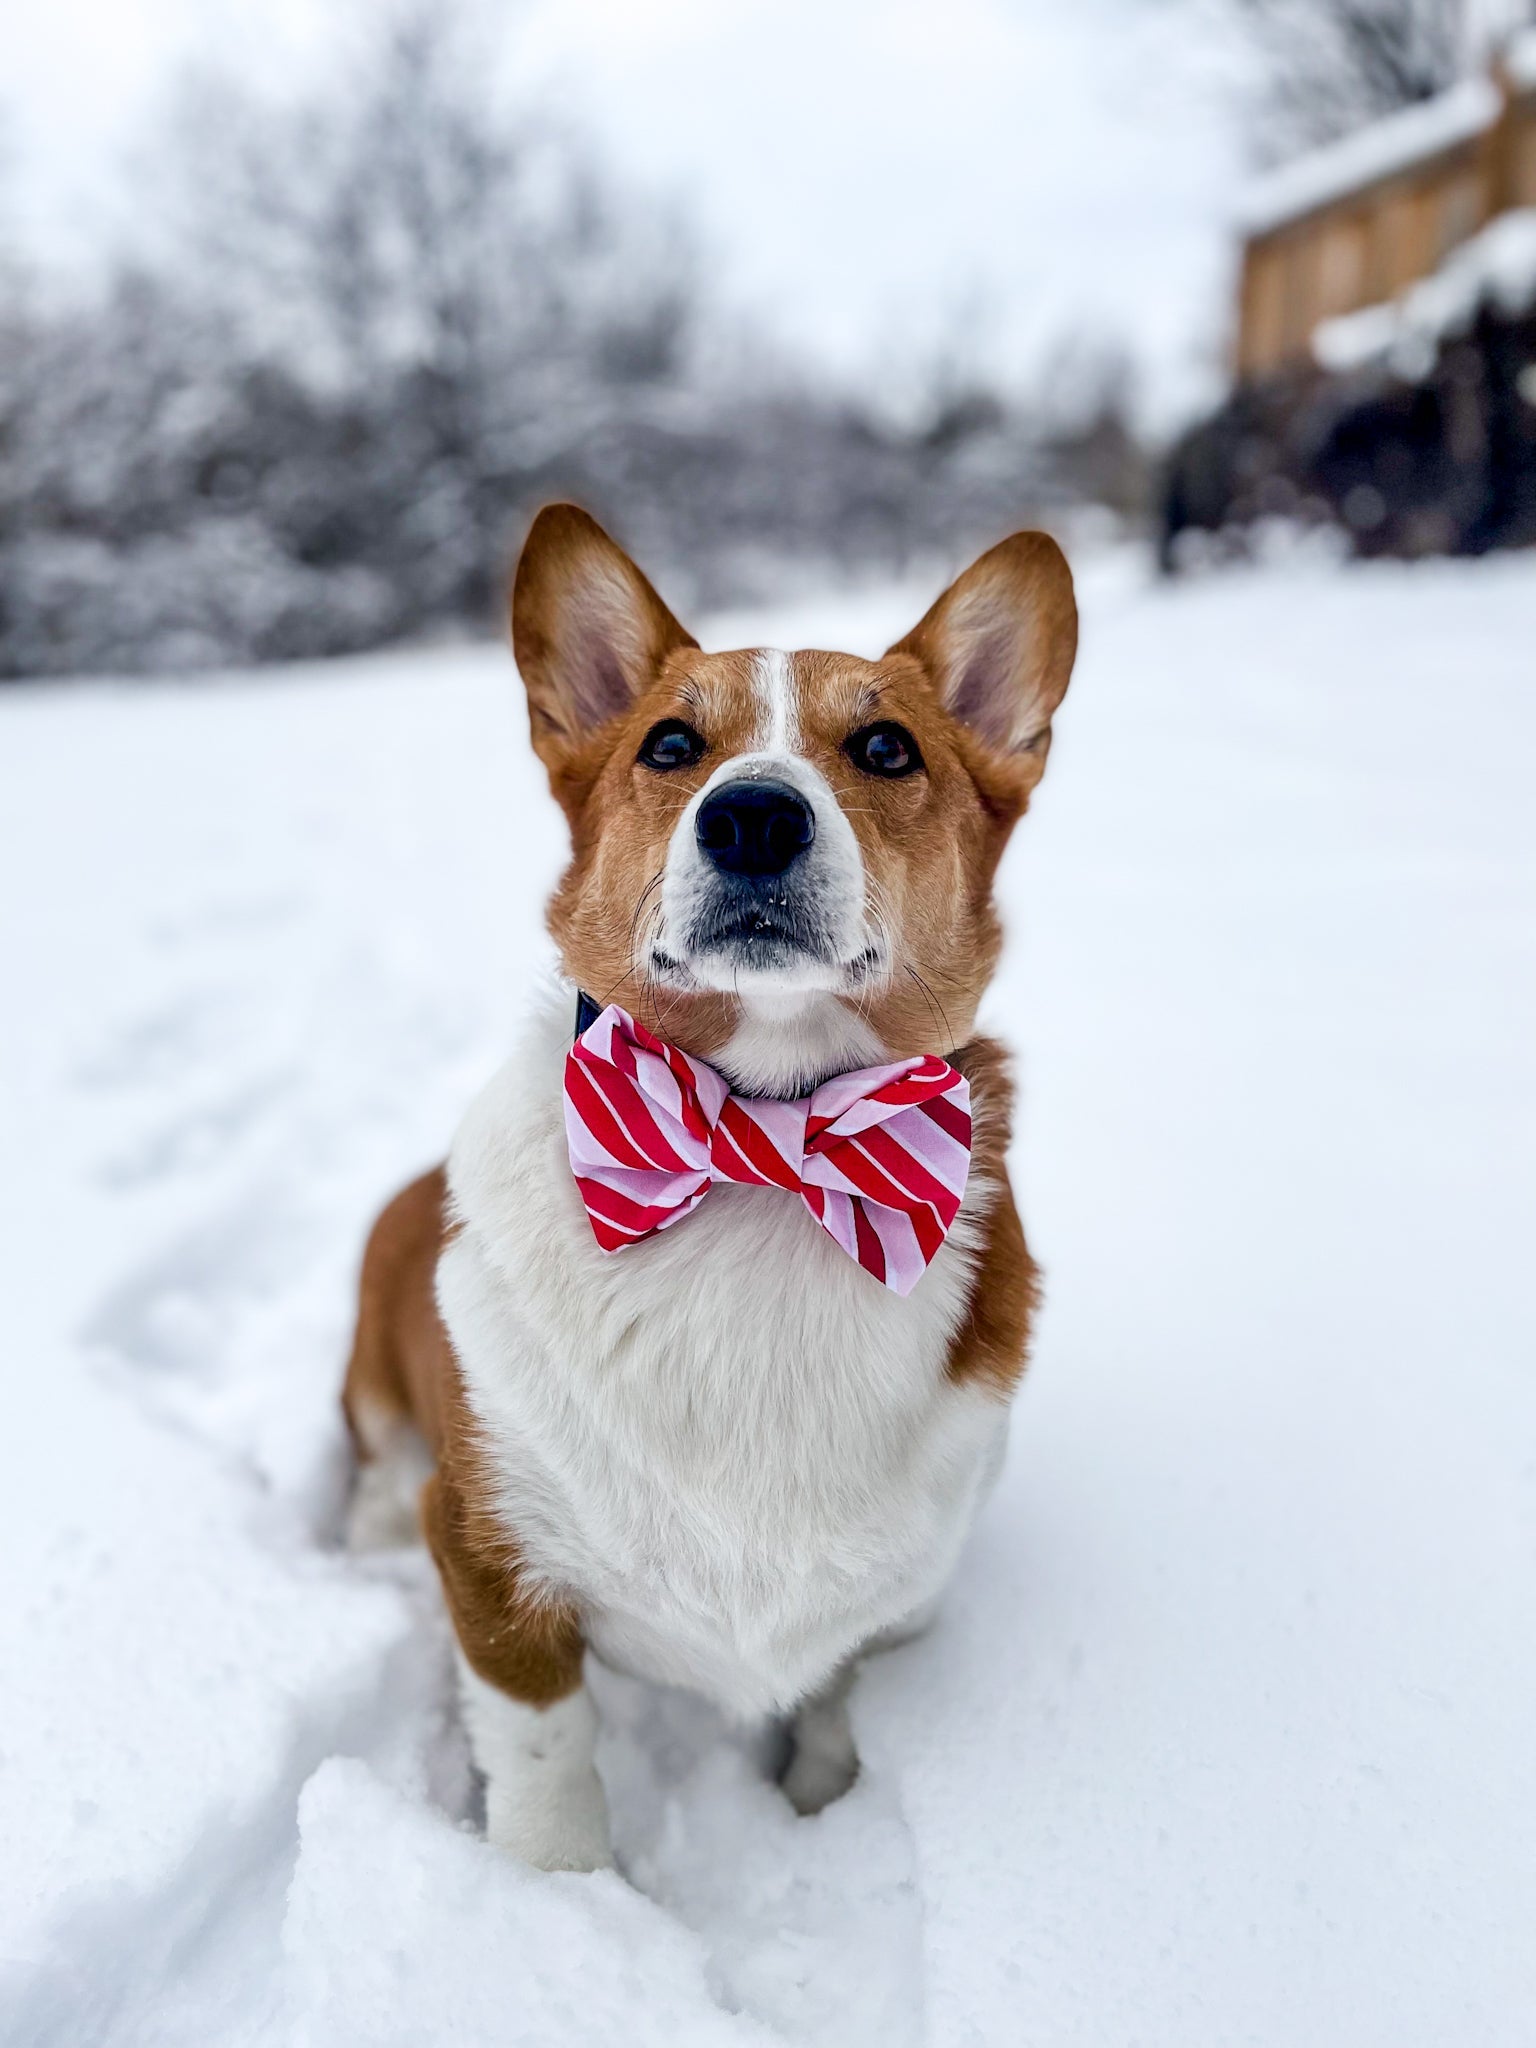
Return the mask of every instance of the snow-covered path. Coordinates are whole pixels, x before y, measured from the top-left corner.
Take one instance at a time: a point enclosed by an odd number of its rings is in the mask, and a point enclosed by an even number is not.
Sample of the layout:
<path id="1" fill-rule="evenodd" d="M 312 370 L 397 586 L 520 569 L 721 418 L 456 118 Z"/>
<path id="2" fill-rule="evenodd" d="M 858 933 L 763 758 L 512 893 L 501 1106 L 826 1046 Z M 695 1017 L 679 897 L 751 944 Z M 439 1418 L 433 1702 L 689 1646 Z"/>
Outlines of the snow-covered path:
<path id="1" fill-rule="evenodd" d="M 1536 963 L 1536 560 L 1462 567 L 1240 574 L 1164 592 L 1117 568 L 1088 576 L 1084 654 L 1045 787 L 1004 871 L 1013 940 L 989 1019 L 1020 1048 L 1025 1103 L 1015 1167 L 1049 1299 L 1006 1473 L 935 1633 L 870 1668 L 855 1700 L 865 1774 L 848 1800 L 805 1823 L 763 1782 L 750 1748 L 692 1702 L 605 1680 L 603 1766 L 633 1887 L 512 1869 L 476 1841 L 432 1586 L 419 1560 L 354 1564 L 333 1543 L 344 1468 L 334 1405 L 360 1237 L 377 1200 L 440 1150 L 544 959 L 540 908 L 560 855 L 557 820 L 526 750 L 511 665 L 495 651 L 402 655 L 185 689 L 13 691 L 0 699 L 0 1245 L 0 1572 L 0 2041 L 225 2048 L 238 2044 L 714 2044 L 1342 2048 L 1521 2047 L 1536 2029 Z M 909 590 L 718 624 L 713 637 L 876 647 L 932 595 Z"/>

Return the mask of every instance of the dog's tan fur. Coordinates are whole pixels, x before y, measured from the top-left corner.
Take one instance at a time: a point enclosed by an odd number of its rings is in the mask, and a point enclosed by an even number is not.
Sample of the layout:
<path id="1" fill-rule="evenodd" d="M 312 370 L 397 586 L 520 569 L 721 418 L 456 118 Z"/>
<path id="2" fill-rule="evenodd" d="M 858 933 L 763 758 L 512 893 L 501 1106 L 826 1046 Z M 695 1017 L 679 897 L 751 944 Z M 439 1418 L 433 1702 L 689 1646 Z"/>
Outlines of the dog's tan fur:
<path id="1" fill-rule="evenodd" d="M 425 1441 L 435 1466 L 422 1491 L 419 1520 L 440 1574 L 455 1633 L 469 1663 L 488 1682 L 529 1703 L 542 1704 L 571 1692 L 581 1679 L 582 1642 L 579 1620 L 570 1609 L 524 1594 L 515 1543 L 492 1511 L 485 1459 L 435 1297 L 436 1265 L 450 1233 L 445 1172 L 438 1166 L 407 1186 L 386 1206 L 371 1232 L 363 1262 L 358 1323 L 343 1390 L 344 1413 L 360 1459 L 380 1456 L 402 1430 L 415 1429 Z"/>

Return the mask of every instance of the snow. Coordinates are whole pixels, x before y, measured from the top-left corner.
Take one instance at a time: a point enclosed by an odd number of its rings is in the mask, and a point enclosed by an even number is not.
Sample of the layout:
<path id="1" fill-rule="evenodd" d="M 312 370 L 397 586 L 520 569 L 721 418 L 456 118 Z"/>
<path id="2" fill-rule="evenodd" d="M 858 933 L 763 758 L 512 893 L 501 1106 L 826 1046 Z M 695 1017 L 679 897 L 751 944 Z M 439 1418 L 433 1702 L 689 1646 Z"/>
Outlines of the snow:
<path id="1" fill-rule="evenodd" d="M 1512 83 L 1520 90 L 1536 89 L 1536 26 L 1525 30 L 1511 37 L 1502 54 L 1503 66 Z"/>
<path id="2" fill-rule="evenodd" d="M 333 1757 L 311 1778 L 299 1803 L 300 1852 L 284 1925 L 284 1951 L 296 1997 L 291 2017 L 298 2039 L 321 2048 L 418 2048 L 422 2042 L 619 2042 L 639 2048 L 669 2048 L 683 2038 L 704 2048 L 771 2043 L 775 2036 L 712 2005 L 702 1944 L 666 1913 L 609 1873 L 589 1881 L 545 1877 L 519 1866 L 405 1799 L 360 1761 Z M 429 1968 L 420 1967 L 419 1943 L 425 1927 L 435 1940 Z"/>
<path id="3" fill-rule="evenodd" d="M 1497 86 L 1487 77 L 1467 79 L 1432 99 L 1401 110 L 1268 173 L 1251 184 L 1238 207 L 1236 225 L 1249 236 L 1269 233 L 1316 209 L 1395 174 L 1485 132 L 1497 118 L 1501 103 Z"/>
<path id="4" fill-rule="evenodd" d="M 1320 323 L 1313 336 L 1313 352 L 1322 368 L 1340 372 L 1384 361 L 1411 378 L 1425 374 L 1442 339 L 1468 330 L 1485 303 L 1508 316 L 1521 316 L 1536 300 L 1536 208 L 1526 207 L 1503 213 L 1447 257 L 1438 270 L 1391 301 Z"/>
<path id="5" fill-rule="evenodd" d="M 526 750 L 510 664 L 495 650 L 444 648 L 181 687 L 56 687 L 0 695 L 0 1053 L 7 1079 L 0 1222 L 8 1426 L 0 1435 L 0 2040 L 65 2048 L 349 2048 L 391 2043 L 919 2045 L 1514 2044 L 1535 2024 L 1536 1313 L 1528 1278 L 1536 1202 L 1536 856 L 1529 798 L 1536 559 L 1472 564 L 1273 567 L 1160 588 L 1116 558 L 1088 568 L 1083 657 L 1043 791 L 1002 875 L 1013 938 L 989 1018 L 1020 1047 L 1024 1093 L 1015 1173 L 1049 1293 L 1007 1467 L 934 1634 L 870 1666 L 853 1701 L 865 1773 L 849 1798 L 802 1822 L 765 1779 L 758 1744 L 698 1703 L 598 1673 L 603 1767 L 630 1883 L 521 1871 L 479 1842 L 441 1615 L 421 1557 L 350 1562 L 335 1543 L 345 1466 L 335 1407 L 357 1252 L 372 1207 L 442 1144 L 547 958 L 540 909 L 561 854 L 557 819 Z M 932 596 L 915 585 L 717 623 L 714 637 L 878 646 Z"/>

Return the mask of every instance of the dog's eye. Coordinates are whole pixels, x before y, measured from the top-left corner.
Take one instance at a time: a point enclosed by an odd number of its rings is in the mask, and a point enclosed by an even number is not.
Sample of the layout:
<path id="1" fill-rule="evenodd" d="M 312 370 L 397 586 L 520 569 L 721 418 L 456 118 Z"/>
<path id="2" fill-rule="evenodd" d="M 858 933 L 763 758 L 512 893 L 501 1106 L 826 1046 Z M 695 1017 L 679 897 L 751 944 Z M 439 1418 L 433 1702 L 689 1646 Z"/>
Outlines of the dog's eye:
<path id="1" fill-rule="evenodd" d="M 698 732 L 684 721 L 669 719 L 657 723 L 647 734 L 637 757 L 640 763 L 657 770 L 667 771 L 694 765 L 706 752 L 706 742 Z"/>
<path id="2" fill-rule="evenodd" d="M 845 743 L 845 751 L 856 767 L 868 774 L 893 780 L 910 774 L 924 766 L 915 738 L 901 725 L 887 720 L 856 731 Z"/>

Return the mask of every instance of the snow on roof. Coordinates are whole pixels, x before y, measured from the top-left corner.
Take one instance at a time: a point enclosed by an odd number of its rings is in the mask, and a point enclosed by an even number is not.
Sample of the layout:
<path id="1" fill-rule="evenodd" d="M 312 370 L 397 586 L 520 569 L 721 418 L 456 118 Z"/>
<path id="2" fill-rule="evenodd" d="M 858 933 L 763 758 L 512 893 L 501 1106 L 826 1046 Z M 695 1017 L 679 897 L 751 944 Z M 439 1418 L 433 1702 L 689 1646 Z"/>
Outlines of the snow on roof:
<path id="1" fill-rule="evenodd" d="M 1433 99 L 1414 105 L 1255 180 L 1238 210 L 1238 225 L 1251 235 L 1271 231 L 1330 202 L 1391 176 L 1485 131 L 1498 117 L 1501 97 L 1491 79 L 1481 77 L 1465 81 Z M 1536 37 L 1519 39 L 1533 44 L 1532 61 L 1536 67 Z"/>
<path id="2" fill-rule="evenodd" d="M 1504 67 L 1512 83 L 1521 91 L 1536 88 L 1536 26 L 1517 34 L 1506 47 L 1503 54 Z"/>
<path id="3" fill-rule="evenodd" d="M 1518 315 L 1536 303 L 1536 206 L 1503 213 L 1453 253 L 1437 270 L 1392 301 L 1322 322 L 1312 337 L 1313 355 L 1323 368 L 1337 372 L 1383 363 L 1410 377 L 1422 376 L 1432 363 L 1439 341 L 1470 326 L 1481 304 L 1491 303 L 1507 314 Z"/>

